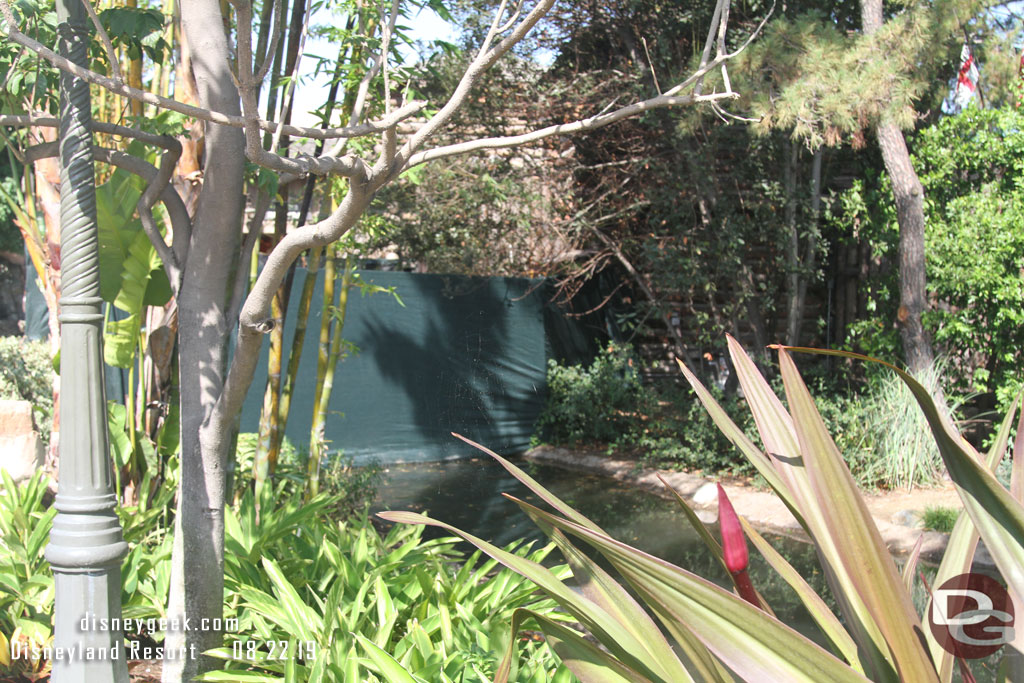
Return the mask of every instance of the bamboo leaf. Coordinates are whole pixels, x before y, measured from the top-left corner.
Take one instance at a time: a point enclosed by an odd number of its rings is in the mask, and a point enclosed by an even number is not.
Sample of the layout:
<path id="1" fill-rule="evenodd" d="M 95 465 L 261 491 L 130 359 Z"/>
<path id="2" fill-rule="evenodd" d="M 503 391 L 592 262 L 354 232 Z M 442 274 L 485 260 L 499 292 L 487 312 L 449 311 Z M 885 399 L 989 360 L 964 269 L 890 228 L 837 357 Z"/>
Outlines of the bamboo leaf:
<path id="1" fill-rule="evenodd" d="M 315 641 L 314 634 L 310 631 L 309 624 L 315 623 L 317 619 L 316 615 L 302 600 L 295 588 L 286 578 L 276 562 L 264 556 L 262 564 L 272 583 L 276 594 L 288 616 L 289 630 L 293 633 L 302 641 Z"/>
<path id="2" fill-rule="evenodd" d="M 420 683 L 410 673 L 385 651 L 363 636 L 355 633 L 353 635 L 364 649 L 374 665 L 389 683 Z"/>

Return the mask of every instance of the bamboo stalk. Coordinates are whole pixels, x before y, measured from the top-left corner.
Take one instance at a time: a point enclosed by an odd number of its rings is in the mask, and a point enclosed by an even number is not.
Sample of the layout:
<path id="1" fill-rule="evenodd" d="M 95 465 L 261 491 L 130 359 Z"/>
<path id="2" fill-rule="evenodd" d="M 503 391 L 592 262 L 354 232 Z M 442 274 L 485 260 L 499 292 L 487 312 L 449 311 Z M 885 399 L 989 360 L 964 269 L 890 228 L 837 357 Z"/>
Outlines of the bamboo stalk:
<path id="1" fill-rule="evenodd" d="M 253 466 L 255 482 L 257 519 L 259 518 L 260 503 L 271 471 L 270 461 L 268 456 L 273 432 L 279 418 L 278 407 L 281 378 L 283 335 L 282 319 L 283 315 L 283 292 L 279 289 L 272 300 L 271 310 L 275 325 L 270 335 L 270 346 L 268 358 L 268 373 L 264 399 L 264 405 L 261 414 L 258 441 Z"/>
<path id="2" fill-rule="evenodd" d="M 270 474 L 275 471 L 290 411 L 292 394 L 299 368 L 313 294 L 323 252 L 323 247 L 311 250 L 310 258 L 297 313 L 296 325 L 290 349 L 288 366 L 278 403 L 278 419 L 272 432 L 268 458 Z"/>
<path id="3" fill-rule="evenodd" d="M 349 290 L 351 286 L 354 270 L 354 261 L 348 255 L 340 288 L 338 304 L 333 313 L 336 323 L 330 342 L 330 346 L 324 369 L 324 376 L 319 388 L 310 441 L 309 475 L 307 479 L 307 499 L 316 495 L 319 491 L 319 482 L 320 464 L 326 449 L 325 431 L 327 411 L 332 391 L 335 368 L 341 353 L 344 325 L 347 308 Z"/>

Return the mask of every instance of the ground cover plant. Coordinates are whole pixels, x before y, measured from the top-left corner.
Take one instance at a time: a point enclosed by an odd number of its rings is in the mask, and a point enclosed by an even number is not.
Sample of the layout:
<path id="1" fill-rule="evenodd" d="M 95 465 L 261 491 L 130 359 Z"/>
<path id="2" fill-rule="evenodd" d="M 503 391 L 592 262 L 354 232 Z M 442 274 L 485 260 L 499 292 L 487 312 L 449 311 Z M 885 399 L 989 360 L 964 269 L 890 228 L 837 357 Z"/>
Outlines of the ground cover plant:
<path id="1" fill-rule="evenodd" d="M 921 514 L 921 523 L 924 529 L 938 531 L 944 533 L 952 533 L 961 510 L 947 506 L 937 505 L 935 506 L 926 506 Z"/>
<path id="2" fill-rule="evenodd" d="M 533 583 L 477 553 L 469 556 L 454 547 L 456 538 L 423 539 L 422 529 L 399 525 L 382 534 L 362 514 L 340 522 L 324 514 L 337 504 L 336 496 L 320 496 L 306 503 L 301 495 L 281 498 L 271 513 L 256 523 L 252 494 L 247 493 L 237 513 L 228 517 L 226 545 L 230 552 L 226 573 L 226 615 L 237 614 L 239 627 L 213 655 L 224 660 L 222 667 L 196 678 L 203 681 L 427 681 L 489 681 L 508 644 L 507 622 L 518 609 L 530 609 L 560 620 L 554 600 L 537 593 Z M 514 680 L 526 682 L 569 681 L 569 673 L 544 642 L 526 642 Z M 553 547 L 535 549 L 515 543 L 504 550 L 527 561 L 540 563 Z M 564 567 L 552 570 L 561 576 L 567 572 Z"/>
<path id="3" fill-rule="evenodd" d="M 363 489 L 335 488 L 335 479 L 325 477 L 325 492 L 308 501 L 301 484 L 286 476 L 279 479 L 271 496 L 274 506 L 262 510 L 258 521 L 251 475 L 251 452 L 255 434 L 241 439 L 240 456 L 247 485 L 227 512 L 226 543 L 229 550 L 224 598 L 226 619 L 238 619 L 223 648 L 216 651 L 221 667 L 196 679 L 212 681 L 488 681 L 508 645 L 507 623 L 516 609 L 527 608 L 560 620 L 555 601 L 537 593 L 533 584 L 493 560 L 455 548 L 456 538 L 423 539 L 423 529 L 399 526 L 382 533 L 366 518 L 364 497 L 355 513 L 350 506 Z M 41 472 L 18 485 L 5 476 L 0 501 L 0 672 L 15 676 L 46 676 L 51 666 L 45 659 L 10 658 L 11 647 L 26 649 L 53 645 L 53 577 L 43 554 L 55 512 L 47 492 L 48 478 Z M 142 486 L 146 493 L 137 504 L 117 508 L 130 550 L 122 565 L 122 616 L 141 620 L 165 618 L 170 579 L 175 480 L 158 487 Z M 542 639 L 526 641 L 513 679 L 524 683 L 569 682 L 572 676 Z M 141 651 L 164 646 L 162 633 L 141 631 L 124 634 Z M 533 562 L 543 562 L 554 547 L 532 548 L 516 542 L 504 550 Z M 285 472 L 296 453 L 286 447 Z"/>
<path id="4" fill-rule="evenodd" d="M 727 512 L 729 506 L 720 499 L 721 544 L 694 518 L 694 526 L 733 577 L 739 596 L 612 538 L 508 461 L 480 446 L 558 513 L 554 514 L 510 496 L 557 544 L 570 563 L 577 592 L 554 576 L 446 523 L 409 512 L 381 513 L 391 521 L 438 526 L 455 533 L 534 581 L 573 615 L 599 647 L 578 632 L 522 610 L 510 624 L 514 633 L 531 620 L 544 632 L 563 661 L 583 681 L 732 681 L 732 673 L 748 681 L 951 681 L 956 666 L 965 680 L 973 680 L 967 664 L 941 647 L 922 623 L 910 592 L 915 582 L 916 557 L 912 556 L 900 573 L 880 536 L 848 470 L 786 348 L 779 349 L 780 370 L 788 406 L 784 405 L 747 355 L 732 338 L 729 350 L 764 446 L 763 451 L 747 438 L 692 373 L 679 365 L 717 425 L 755 466 L 793 513 L 818 548 L 823 571 L 840 609 L 836 615 L 780 555 L 749 525 Z M 1013 495 L 992 474 L 1006 451 L 1018 402 L 1003 420 L 993 446 L 984 457 L 963 439 L 923 386 L 910 375 L 890 366 L 910 389 L 927 420 L 944 463 L 964 503 L 934 582 L 935 586 L 969 570 L 979 538 L 983 538 L 1012 594 L 1024 591 L 1024 507 L 1019 499 L 1023 462 L 1015 462 Z M 822 648 L 779 621 L 746 577 L 748 539 L 797 593 L 829 641 Z M 571 543 L 570 536 L 592 546 L 616 570 L 663 627 L 665 634 L 623 587 Z M 1012 661 L 1007 656 L 999 666 L 1004 681 Z"/>

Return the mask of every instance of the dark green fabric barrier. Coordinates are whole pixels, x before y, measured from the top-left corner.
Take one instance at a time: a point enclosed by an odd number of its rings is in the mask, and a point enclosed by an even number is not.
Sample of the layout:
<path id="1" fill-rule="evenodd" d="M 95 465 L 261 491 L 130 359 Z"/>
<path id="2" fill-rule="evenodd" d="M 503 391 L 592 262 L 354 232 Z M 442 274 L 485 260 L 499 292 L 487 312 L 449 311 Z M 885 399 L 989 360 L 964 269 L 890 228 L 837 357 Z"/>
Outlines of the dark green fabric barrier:
<path id="1" fill-rule="evenodd" d="M 332 451 L 342 450 L 360 463 L 374 458 L 383 463 L 438 460 L 477 453 L 449 434 L 456 431 L 504 454 L 526 451 L 544 400 L 547 351 L 544 316 L 547 289 L 544 281 L 518 278 L 473 278 L 377 271 L 359 271 L 364 282 L 395 288 L 405 306 L 384 292 L 363 296 L 354 288 L 350 295 L 343 337 L 361 349 L 337 364 L 326 433 Z M 297 447 L 309 444 L 321 298 L 315 297 L 286 435 Z M 243 410 L 242 431 L 256 431 L 266 380 L 266 355 L 269 342 L 265 341 L 263 355 Z M 286 344 L 292 340 L 296 312 L 305 272 L 297 271 L 285 329 Z"/>

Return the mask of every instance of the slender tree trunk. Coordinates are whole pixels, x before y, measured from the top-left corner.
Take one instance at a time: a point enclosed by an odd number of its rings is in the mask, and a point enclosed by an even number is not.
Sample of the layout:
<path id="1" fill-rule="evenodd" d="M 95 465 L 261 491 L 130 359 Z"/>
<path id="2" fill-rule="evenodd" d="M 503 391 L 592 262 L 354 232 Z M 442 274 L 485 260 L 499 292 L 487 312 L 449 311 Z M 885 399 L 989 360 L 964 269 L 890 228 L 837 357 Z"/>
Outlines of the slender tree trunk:
<path id="1" fill-rule="evenodd" d="M 923 197 L 923 187 L 912 165 L 903 133 L 895 123 L 885 119 L 875 127 L 884 163 L 891 180 L 900 230 L 899 249 L 899 279 L 900 301 L 897 320 L 906 362 L 910 371 L 916 373 L 931 365 L 933 358 L 931 343 L 923 327 L 921 316 L 926 307 L 926 292 Z M 882 0 L 861 0 L 862 22 L 865 34 L 869 35 L 880 29 L 883 23 Z"/>
<path id="2" fill-rule="evenodd" d="M 796 191 L 799 148 L 792 140 L 787 139 L 784 146 L 785 154 L 783 174 L 783 182 L 786 201 L 784 211 L 784 217 L 788 234 L 788 241 L 786 259 L 788 272 L 787 279 L 787 309 L 785 343 L 789 345 L 796 345 L 799 334 L 800 322 L 802 315 L 799 299 L 799 292 L 801 279 L 799 270 L 800 266 L 800 246 L 797 219 L 797 202 Z"/>
<path id="3" fill-rule="evenodd" d="M 812 164 L 810 215 L 809 227 L 803 260 L 805 274 L 800 278 L 797 290 L 796 301 L 797 319 L 796 332 L 789 344 L 795 346 L 800 344 L 799 331 L 800 322 L 803 318 L 807 291 L 809 283 L 815 276 L 820 229 L 821 184 L 822 148 L 819 147 L 814 153 Z"/>
<path id="4" fill-rule="evenodd" d="M 187 619 L 188 629 L 168 631 L 164 646 L 198 653 L 221 644 L 222 635 L 209 620 L 220 619 L 223 613 L 223 563 L 226 457 L 231 435 L 209 426 L 209 419 L 223 389 L 231 324 L 224 319 L 233 280 L 230 264 L 237 262 L 243 210 L 244 140 L 241 130 L 206 123 L 206 151 L 201 190 L 179 298 L 181 441 L 181 478 L 172 565 L 169 618 Z M 200 105 L 229 114 L 240 115 L 239 97 L 228 68 L 229 49 L 223 31 L 209 29 L 222 24 L 221 8 L 217 0 L 191 0 L 181 6 L 182 29 L 192 49 L 192 61 Z M 163 677 L 165 683 L 185 681 L 210 668 L 214 661 L 202 656 L 166 659 Z"/>

